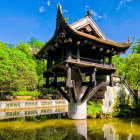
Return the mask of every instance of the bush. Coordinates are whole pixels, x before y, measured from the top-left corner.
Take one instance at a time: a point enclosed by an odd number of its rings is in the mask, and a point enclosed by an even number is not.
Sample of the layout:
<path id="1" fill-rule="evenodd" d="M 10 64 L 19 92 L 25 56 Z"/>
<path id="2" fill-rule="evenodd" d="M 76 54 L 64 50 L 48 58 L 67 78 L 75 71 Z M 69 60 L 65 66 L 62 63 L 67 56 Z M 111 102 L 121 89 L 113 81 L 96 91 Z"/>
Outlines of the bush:
<path id="1" fill-rule="evenodd" d="M 87 107 L 87 112 L 88 116 L 92 117 L 96 117 L 100 115 L 99 114 L 102 112 L 101 104 L 99 103 L 97 103 L 93 101 L 89 101 Z"/>
<path id="2" fill-rule="evenodd" d="M 13 95 L 18 96 L 32 96 L 32 98 L 34 98 L 38 96 L 39 94 L 40 96 L 40 91 L 39 93 L 36 89 L 35 91 L 13 91 Z"/>

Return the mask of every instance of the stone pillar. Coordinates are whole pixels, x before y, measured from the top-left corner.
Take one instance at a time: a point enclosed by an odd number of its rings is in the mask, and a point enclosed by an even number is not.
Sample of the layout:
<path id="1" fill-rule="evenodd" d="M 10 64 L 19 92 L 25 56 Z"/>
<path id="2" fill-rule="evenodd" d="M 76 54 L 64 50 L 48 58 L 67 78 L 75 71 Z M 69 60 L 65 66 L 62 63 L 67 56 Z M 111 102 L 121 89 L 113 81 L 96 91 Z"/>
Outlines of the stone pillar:
<path id="1" fill-rule="evenodd" d="M 76 81 L 75 82 L 76 91 L 77 93 L 76 92 L 77 96 L 77 103 L 74 103 L 73 100 L 70 90 L 69 89 L 69 93 L 70 101 L 68 107 L 68 117 L 71 119 L 86 119 L 87 117 L 87 103 L 86 101 L 83 103 L 82 104 L 80 100 L 84 93 L 86 89 L 86 87 L 81 85 L 82 80 L 84 83 L 86 79 L 86 78 L 85 74 L 81 74 L 78 70 L 78 72 L 74 71 L 72 71 L 72 80 Z"/>

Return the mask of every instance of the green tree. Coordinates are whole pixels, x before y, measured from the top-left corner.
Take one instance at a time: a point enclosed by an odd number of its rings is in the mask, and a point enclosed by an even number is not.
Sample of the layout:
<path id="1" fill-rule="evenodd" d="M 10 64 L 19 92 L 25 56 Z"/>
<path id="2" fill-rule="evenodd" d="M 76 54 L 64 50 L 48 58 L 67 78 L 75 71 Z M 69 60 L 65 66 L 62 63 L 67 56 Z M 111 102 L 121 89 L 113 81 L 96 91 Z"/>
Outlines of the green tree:
<path id="1" fill-rule="evenodd" d="M 122 72 L 122 76 L 126 78 L 126 80 L 131 87 L 136 90 L 138 90 L 138 89 L 140 86 L 140 39 L 138 39 L 137 44 L 134 46 L 130 48 L 134 51 L 130 54 L 128 54 L 128 56 L 126 58 L 122 57 L 118 57 L 116 54 L 113 58 L 113 63 L 115 64 L 116 68 L 117 68 L 116 73 L 118 76 L 120 69 Z"/>
<path id="2" fill-rule="evenodd" d="M 38 81 L 38 77 L 36 71 L 36 63 L 31 57 L 29 54 L 27 55 L 23 52 L 21 50 L 16 48 L 14 49 L 10 49 L 6 47 L 4 43 L 0 42 L 0 86 L 1 90 L 7 90 L 5 91 L 14 90 L 34 90 Z M 23 46 L 24 46 L 23 44 L 21 45 Z M 20 47 L 19 48 L 22 46 L 20 45 Z"/>
<path id="3" fill-rule="evenodd" d="M 45 44 L 34 37 L 30 37 L 32 38 L 26 43 L 32 47 L 34 46 L 36 49 L 41 49 L 44 45 Z"/>

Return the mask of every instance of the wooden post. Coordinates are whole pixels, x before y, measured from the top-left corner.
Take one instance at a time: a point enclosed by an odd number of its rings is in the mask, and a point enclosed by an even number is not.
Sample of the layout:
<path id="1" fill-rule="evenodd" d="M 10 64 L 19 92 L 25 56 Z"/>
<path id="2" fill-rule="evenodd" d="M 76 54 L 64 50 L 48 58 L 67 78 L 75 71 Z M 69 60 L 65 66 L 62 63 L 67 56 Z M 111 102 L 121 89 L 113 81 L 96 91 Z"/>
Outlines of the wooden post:
<path id="1" fill-rule="evenodd" d="M 94 81 L 94 87 L 95 87 L 97 83 L 96 78 L 96 73 L 97 69 L 95 67 L 91 73 L 90 82 L 93 83 Z"/>
<path id="2" fill-rule="evenodd" d="M 76 59 L 77 62 L 80 62 L 80 50 L 79 46 L 77 46 L 77 50 Z"/>
<path id="3" fill-rule="evenodd" d="M 112 56 L 110 54 L 109 58 L 109 62 L 111 68 L 112 66 Z"/>
<path id="4" fill-rule="evenodd" d="M 71 68 L 69 64 L 67 62 L 66 67 L 67 67 L 66 74 L 66 86 L 70 88 L 71 86 L 72 88 L 71 79 Z"/>
<path id="5" fill-rule="evenodd" d="M 62 62 L 64 59 L 64 46 L 62 49 Z"/>
<path id="6" fill-rule="evenodd" d="M 113 73 L 111 73 L 110 76 L 110 86 L 113 87 L 114 86 L 113 77 Z"/>
<path id="7" fill-rule="evenodd" d="M 57 73 L 55 71 L 54 78 L 54 86 L 56 89 L 57 81 Z"/>
<path id="8" fill-rule="evenodd" d="M 46 87 L 49 87 L 49 77 L 50 76 L 46 75 Z"/>
<path id="9" fill-rule="evenodd" d="M 50 64 L 49 62 L 50 66 L 49 64 L 50 67 L 49 68 L 53 67 L 52 66 L 52 58 L 50 56 Z"/>
<path id="10" fill-rule="evenodd" d="M 48 57 L 47 62 L 47 69 L 51 68 L 50 67 L 50 57 Z"/>
<path id="11" fill-rule="evenodd" d="M 105 67 L 106 63 L 106 56 L 103 56 L 103 64 Z"/>
<path id="12" fill-rule="evenodd" d="M 67 58 L 69 60 L 71 60 L 71 47 L 68 47 L 68 51 Z"/>

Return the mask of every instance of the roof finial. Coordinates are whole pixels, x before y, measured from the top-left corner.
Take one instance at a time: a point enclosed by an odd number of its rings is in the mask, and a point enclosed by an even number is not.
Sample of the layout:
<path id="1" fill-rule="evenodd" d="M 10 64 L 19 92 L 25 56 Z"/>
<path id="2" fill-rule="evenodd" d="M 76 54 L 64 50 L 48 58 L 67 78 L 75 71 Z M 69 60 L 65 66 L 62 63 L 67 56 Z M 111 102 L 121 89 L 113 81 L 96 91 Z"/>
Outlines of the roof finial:
<path id="1" fill-rule="evenodd" d="M 62 8 L 59 2 L 57 5 L 57 12 L 61 12 L 62 14 Z"/>
<path id="2" fill-rule="evenodd" d="M 91 11 L 89 10 L 87 10 L 87 16 L 91 16 Z"/>

